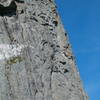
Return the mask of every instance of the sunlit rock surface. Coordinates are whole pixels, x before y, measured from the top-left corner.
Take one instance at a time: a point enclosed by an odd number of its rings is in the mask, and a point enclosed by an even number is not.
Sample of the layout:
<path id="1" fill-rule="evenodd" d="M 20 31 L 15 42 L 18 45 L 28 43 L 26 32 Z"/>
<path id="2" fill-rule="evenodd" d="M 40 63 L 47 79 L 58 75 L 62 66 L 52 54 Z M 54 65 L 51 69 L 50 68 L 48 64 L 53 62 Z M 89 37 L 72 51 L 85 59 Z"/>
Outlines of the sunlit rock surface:
<path id="1" fill-rule="evenodd" d="M 61 23 L 58 15 L 56 11 L 56 7 L 54 1 L 50 0 L 0 0 L 0 100 L 88 100 L 88 99 L 83 89 L 80 79 L 78 71 L 76 68 L 75 62 L 68 39 L 67 34 L 65 32 Z"/>

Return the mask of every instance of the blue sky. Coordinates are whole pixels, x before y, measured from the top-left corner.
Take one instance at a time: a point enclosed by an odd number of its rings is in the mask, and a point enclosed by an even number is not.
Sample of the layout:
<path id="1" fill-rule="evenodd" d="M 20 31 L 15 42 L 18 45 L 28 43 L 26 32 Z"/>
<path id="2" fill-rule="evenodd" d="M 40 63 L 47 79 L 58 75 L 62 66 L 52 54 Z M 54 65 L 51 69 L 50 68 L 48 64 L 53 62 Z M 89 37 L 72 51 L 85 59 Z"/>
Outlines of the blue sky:
<path id="1" fill-rule="evenodd" d="M 68 32 L 69 38 L 70 38 L 70 42 L 72 45 L 73 50 L 74 54 L 76 57 L 77 63 L 80 73 L 82 81 L 83 81 L 84 87 L 90 98 L 90 100 L 100 100 L 100 61 L 99 63 L 100 59 L 100 0 L 56 0 L 57 5 L 60 16 L 65 28 Z"/>

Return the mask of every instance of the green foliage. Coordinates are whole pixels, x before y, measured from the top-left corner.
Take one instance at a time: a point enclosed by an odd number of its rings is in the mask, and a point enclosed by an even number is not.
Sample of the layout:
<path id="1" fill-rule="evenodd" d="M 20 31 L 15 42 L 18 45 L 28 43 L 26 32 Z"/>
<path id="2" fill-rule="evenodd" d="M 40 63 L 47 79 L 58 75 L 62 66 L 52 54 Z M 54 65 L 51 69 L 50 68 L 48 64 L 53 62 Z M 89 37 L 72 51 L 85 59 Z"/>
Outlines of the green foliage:
<path id="1" fill-rule="evenodd" d="M 11 65 L 16 63 L 19 62 L 19 63 L 23 61 L 25 59 L 23 57 L 19 56 L 11 58 L 8 60 L 7 59 L 7 64 Z"/>

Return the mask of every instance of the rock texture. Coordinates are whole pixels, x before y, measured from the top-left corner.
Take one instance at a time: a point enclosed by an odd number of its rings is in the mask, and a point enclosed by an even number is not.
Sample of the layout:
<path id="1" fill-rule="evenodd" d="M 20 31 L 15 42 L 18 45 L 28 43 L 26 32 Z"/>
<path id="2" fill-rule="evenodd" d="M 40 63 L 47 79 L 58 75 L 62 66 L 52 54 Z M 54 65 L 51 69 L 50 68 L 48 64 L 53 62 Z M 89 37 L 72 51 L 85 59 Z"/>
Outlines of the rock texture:
<path id="1" fill-rule="evenodd" d="M 52 0 L 0 0 L 0 100 L 88 100 L 88 99 L 82 87 L 78 71 L 76 68 L 75 61 L 71 51 L 71 48 L 68 39 L 61 23 L 58 15 L 56 11 L 56 7 L 54 1 Z"/>

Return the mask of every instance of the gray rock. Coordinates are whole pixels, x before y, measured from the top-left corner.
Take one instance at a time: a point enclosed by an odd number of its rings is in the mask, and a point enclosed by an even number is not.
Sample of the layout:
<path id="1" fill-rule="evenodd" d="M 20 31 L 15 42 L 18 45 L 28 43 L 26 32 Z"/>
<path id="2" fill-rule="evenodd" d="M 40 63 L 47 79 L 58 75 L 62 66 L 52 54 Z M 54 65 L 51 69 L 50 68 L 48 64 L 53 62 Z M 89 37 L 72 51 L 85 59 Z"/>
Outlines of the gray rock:
<path id="1" fill-rule="evenodd" d="M 0 0 L 0 100 L 88 100 L 88 98 L 85 92 L 84 92 L 82 84 L 80 80 L 79 73 L 76 67 L 75 60 L 73 56 L 71 48 L 69 42 L 62 24 L 58 15 L 56 11 L 56 7 L 54 1 L 50 0 Z"/>

